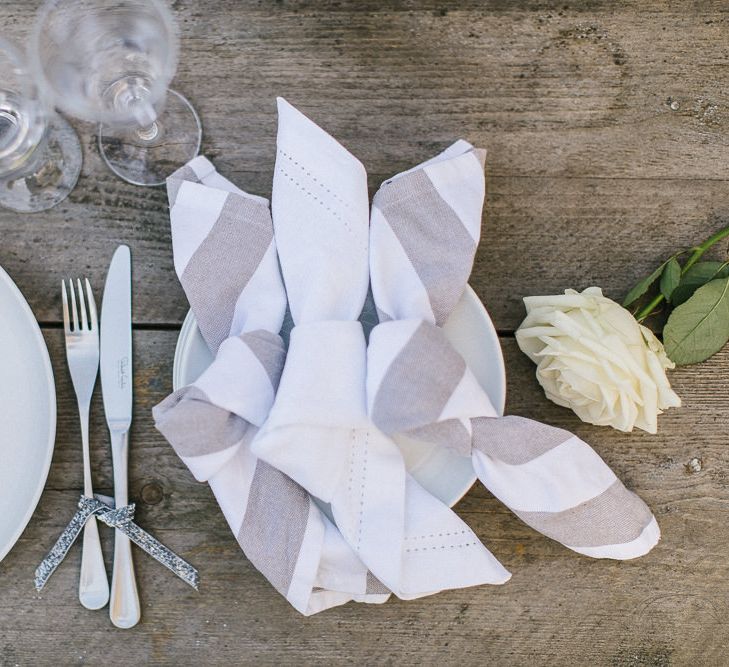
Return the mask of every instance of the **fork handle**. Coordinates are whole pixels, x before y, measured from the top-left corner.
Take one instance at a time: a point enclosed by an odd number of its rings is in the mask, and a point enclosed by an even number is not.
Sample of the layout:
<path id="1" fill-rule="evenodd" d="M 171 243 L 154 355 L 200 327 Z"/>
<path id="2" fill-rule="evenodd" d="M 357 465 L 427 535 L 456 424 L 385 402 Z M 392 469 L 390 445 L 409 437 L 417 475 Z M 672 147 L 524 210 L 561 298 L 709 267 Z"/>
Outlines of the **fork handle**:
<path id="1" fill-rule="evenodd" d="M 121 628 L 131 628 L 139 622 L 141 615 L 141 611 L 134 570 L 131 548 L 131 543 L 128 537 L 120 531 L 116 529 L 115 538 L 114 559 L 111 589 L 110 618 L 114 625 Z M 128 444 L 128 431 L 111 430 L 111 439 L 114 479 L 115 501 L 116 508 L 124 506 L 128 503 L 127 472 Z"/>
<path id="2" fill-rule="evenodd" d="M 81 565 L 79 583 L 79 600 L 85 608 L 93 610 L 103 608 L 109 601 L 109 587 L 100 540 L 97 521 L 95 517 L 91 515 L 84 527 Z M 80 415 L 84 476 L 84 492 L 86 496 L 93 497 L 93 493 L 90 470 L 88 427 L 89 413 L 88 406 L 81 405 L 79 409 Z"/>
<path id="3" fill-rule="evenodd" d="M 109 600 L 110 592 L 100 541 L 96 517 L 91 516 L 84 527 L 82 556 L 79 583 L 79 600 L 85 608 L 93 610 L 99 609 L 105 606 Z"/>

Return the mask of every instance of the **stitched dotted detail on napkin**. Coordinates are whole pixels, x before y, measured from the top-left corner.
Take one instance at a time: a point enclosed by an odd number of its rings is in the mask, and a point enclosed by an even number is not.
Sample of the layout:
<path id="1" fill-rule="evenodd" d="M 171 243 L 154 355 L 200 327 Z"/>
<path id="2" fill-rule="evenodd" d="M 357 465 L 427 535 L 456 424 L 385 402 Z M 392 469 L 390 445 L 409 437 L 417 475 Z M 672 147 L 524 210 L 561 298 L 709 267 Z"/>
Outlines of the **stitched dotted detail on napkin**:
<path id="1" fill-rule="evenodd" d="M 411 540 L 426 539 L 431 538 L 452 536 L 468 534 L 470 535 L 474 534 L 468 529 L 463 529 L 465 530 L 426 535 L 425 534 L 417 536 L 404 537 L 407 540 Z"/>
<path id="2" fill-rule="evenodd" d="M 357 467 L 358 442 L 356 429 L 351 429 L 351 435 L 352 445 L 351 449 L 348 492 L 349 498 L 352 498 L 352 491 L 355 484 L 355 472 L 360 473 L 359 504 L 357 511 L 357 524 L 358 528 L 357 537 L 357 544 L 356 551 L 360 547 L 362 536 L 363 519 L 364 509 L 365 484 L 367 469 L 369 437 L 369 432 L 366 432 L 364 441 L 361 461 Z"/>
<path id="3" fill-rule="evenodd" d="M 282 167 L 278 167 L 279 171 L 285 176 L 302 192 L 308 196 L 329 212 L 329 213 L 340 221 L 350 233 L 353 233 L 351 226 L 342 216 L 324 202 L 321 198 L 317 197 L 314 193 L 307 189 L 294 177 Z"/>
<path id="4" fill-rule="evenodd" d="M 368 450 L 369 440 L 369 431 L 367 431 L 365 437 L 363 459 L 361 473 L 360 502 L 360 506 L 358 511 L 359 515 L 359 526 L 357 542 L 358 550 L 361 542 L 364 506 L 365 484 L 367 469 Z"/>
<path id="5" fill-rule="evenodd" d="M 470 542 L 458 544 L 448 545 L 444 545 L 428 547 L 424 547 L 408 548 L 404 550 L 407 552 L 412 552 L 436 550 L 450 549 L 467 547 L 471 547 L 480 544 L 480 543 L 476 541 L 474 542 Z"/>
<path id="6" fill-rule="evenodd" d="M 308 170 L 289 154 L 282 149 L 279 148 L 277 152 L 292 163 L 302 171 L 313 181 L 334 198 L 338 200 L 345 208 L 350 208 L 349 203 L 336 193 L 326 186 L 323 182 L 318 179 Z"/>

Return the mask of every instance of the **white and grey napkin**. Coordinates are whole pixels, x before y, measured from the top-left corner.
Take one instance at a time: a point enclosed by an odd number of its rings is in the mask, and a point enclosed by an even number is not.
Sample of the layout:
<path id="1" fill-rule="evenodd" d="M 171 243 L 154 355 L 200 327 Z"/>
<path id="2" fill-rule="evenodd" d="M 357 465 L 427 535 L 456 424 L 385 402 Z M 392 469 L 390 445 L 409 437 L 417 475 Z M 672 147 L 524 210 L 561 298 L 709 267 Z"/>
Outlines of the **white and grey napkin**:
<path id="1" fill-rule="evenodd" d="M 359 318 L 367 292 L 369 279 L 369 211 L 366 172 L 360 162 L 338 142 L 284 100 L 278 100 L 279 122 L 272 202 L 273 221 L 280 262 L 294 324 L 280 386 L 268 419 L 252 443 L 252 451 L 329 505 L 335 522 L 345 539 L 378 581 L 401 598 L 414 598 L 441 590 L 485 583 L 502 583 L 510 577 L 470 530 L 450 509 L 428 493 L 408 474 L 398 446 L 371 423 L 366 410 L 366 341 Z"/>
<path id="2" fill-rule="evenodd" d="M 353 599 L 382 603 L 389 594 L 371 576 L 329 519 L 303 488 L 252 453 L 249 445 L 273 403 L 285 357 L 284 344 L 278 334 L 285 314 L 286 297 L 280 274 L 268 201 L 244 192 L 222 177 L 205 157 L 197 157 L 167 180 L 175 267 L 205 341 L 216 356 L 211 366 L 192 384 L 175 392 L 154 409 L 155 424 L 198 480 L 208 482 L 245 555 L 298 611 L 308 615 Z"/>
<path id="3" fill-rule="evenodd" d="M 590 447 L 568 432 L 519 417 L 498 417 L 462 357 L 451 347 L 441 328 L 463 293 L 479 238 L 484 194 L 483 153 L 461 140 L 431 160 L 386 182 L 375 196 L 370 225 L 366 173 L 356 157 L 285 101 L 280 100 L 272 221 L 266 200 L 243 192 L 217 173 L 210 161 L 199 156 L 168 179 L 175 268 L 215 362 L 193 384 L 174 393 L 153 410 L 157 425 L 198 480 L 209 483 L 235 536 L 249 559 L 300 613 L 309 614 L 349 601 L 384 602 L 391 592 L 406 600 L 449 588 L 504 583 L 510 576 L 464 522 L 410 477 L 394 439 L 401 434 L 453 448 L 471 459 L 482 482 L 526 523 L 578 552 L 597 557 L 633 558 L 649 551 L 661 535 L 649 508 L 623 485 Z M 372 332 L 368 348 L 359 318 L 370 279 L 381 323 Z M 288 354 L 279 335 L 288 299 L 294 324 Z"/>
<path id="4" fill-rule="evenodd" d="M 528 525 L 580 553 L 595 557 L 627 559 L 645 554 L 659 541 L 660 531 L 651 511 L 638 496 L 627 490 L 592 448 L 570 432 L 517 416 L 499 417 L 460 354 L 453 349 L 441 329 L 464 291 L 480 235 L 484 188 L 484 152 L 461 140 L 435 158 L 382 184 L 373 201 L 370 256 L 372 289 L 381 323 L 373 329 L 369 341 L 367 391 L 368 408 L 374 423 L 389 435 L 403 434 L 447 446 L 472 458 L 475 470 L 486 487 Z"/>

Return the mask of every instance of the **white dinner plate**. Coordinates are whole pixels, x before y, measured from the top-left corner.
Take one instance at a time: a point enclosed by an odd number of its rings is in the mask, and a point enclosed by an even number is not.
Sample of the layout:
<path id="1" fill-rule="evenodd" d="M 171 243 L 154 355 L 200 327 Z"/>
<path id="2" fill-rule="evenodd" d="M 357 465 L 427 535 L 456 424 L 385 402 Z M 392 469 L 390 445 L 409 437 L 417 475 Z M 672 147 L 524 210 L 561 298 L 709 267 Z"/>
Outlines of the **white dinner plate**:
<path id="1" fill-rule="evenodd" d="M 485 390 L 499 414 L 503 414 L 506 388 L 505 369 L 502 353 L 497 333 L 485 308 L 473 290 L 469 286 L 444 327 L 447 337 L 466 360 L 479 382 Z M 397 438 L 408 469 L 421 485 L 449 506 L 455 505 L 471 487 L 476 479 L 470 458 L 459 456 L 446 448 L 404 438 Z M 212 361 L 212 357 L 197 327 L 194 316 L 190 310 L 184 321 L 177 344 L 173 368 L 173 387 L 177 389 L 194 382 Z M 369 298 L 362 319 L 366 329 L 372 325 L 374 308 Z M 284 330 L 291 326 L 288 320 L 284 325 Z"/>
<path id="2" fill-rule="evenodd" d="M 53 374 L 45 342 L 31 309 L 16 286 L 4 270 L 0 267 L 0 561 L 8 553 L 25 528 L 38 502 L 46 481 L 54 448 L 56 421 L 56 400 Z"/>

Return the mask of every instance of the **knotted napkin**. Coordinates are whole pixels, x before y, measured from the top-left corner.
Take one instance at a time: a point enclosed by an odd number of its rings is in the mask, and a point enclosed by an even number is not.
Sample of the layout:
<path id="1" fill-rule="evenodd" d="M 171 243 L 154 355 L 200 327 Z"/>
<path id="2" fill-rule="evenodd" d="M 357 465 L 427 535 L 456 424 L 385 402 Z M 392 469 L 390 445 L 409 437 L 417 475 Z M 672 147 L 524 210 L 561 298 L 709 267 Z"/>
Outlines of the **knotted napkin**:
<path id="1" fill-rule="evenodd" d="M 366 172 L 360 162 L 334 139 L 284 100 L 278 99 L 279 122 L 272 202 L 273 223 L 281 266 L 294 325 L 280 385 L 269 418 L 252 443 L 253 453 L 282 471 L 328 505 L 343 536 L 380 583 L 402 598 L 413 598 L 440 590 L 484 583 L 504 583 L 510 576 L 452 511 L 420 487 L 407 472 L 398 446 L 371 423 L 366 410 L 366 341 L 359 318 L 367 292 L 369 279 L 369 211 Z"/>
<path id="2" fill-rule="evenodd" d="M 486 487 L 528 525 L 580 553 L 595 557 L 630 559 L 647 553 L 661 536 L 653 514 L 638 496 L 627 490 L 592 448 L 569 432 L 517 416 L 499 417 L 462 357 L 452 348 L 441 328 L 463 294 L 479 239 L 484 192 L 484 152 L 461 140 L 435 158 L 384 183 L 374 197 L 371 225 L 371 283 L 381 324 L 374 328 L 369 340 L 367 391 L 368 408 L 374 423 L 389 435 L 403 434 L 452 448 L 471 458 L 477 474 Z"/>
<path id="3" fill-rule="evenodd" d="M 353 599 L 375 602 L 385 601 L 388 592 L 377 583 L 308 493 L 280 471 L 255 457 L 249 445 L 272 405 L 285 357 L 284 345 L 278 333 L 285 315 L 286 298 L 279 270 L 271 218 L 267 200 L 243 192 L 219 174 L 207 159 L 198 156 L 168 179 L 174 265 L 203 337 L 216 359 L 196 382 L 173 393 L 154 409 L 155 424 L 198 480 L 208 482 L 245 555 L 298 610 L 307 615 Z"/>

